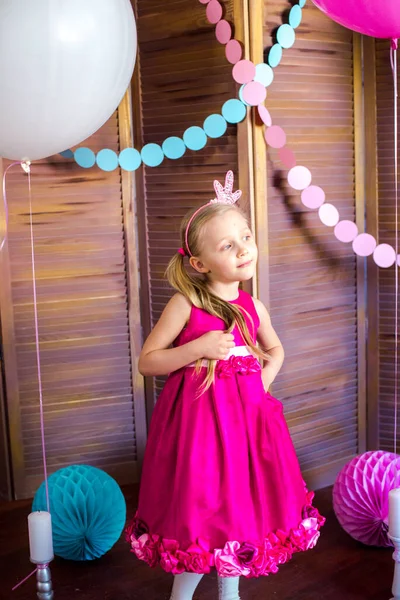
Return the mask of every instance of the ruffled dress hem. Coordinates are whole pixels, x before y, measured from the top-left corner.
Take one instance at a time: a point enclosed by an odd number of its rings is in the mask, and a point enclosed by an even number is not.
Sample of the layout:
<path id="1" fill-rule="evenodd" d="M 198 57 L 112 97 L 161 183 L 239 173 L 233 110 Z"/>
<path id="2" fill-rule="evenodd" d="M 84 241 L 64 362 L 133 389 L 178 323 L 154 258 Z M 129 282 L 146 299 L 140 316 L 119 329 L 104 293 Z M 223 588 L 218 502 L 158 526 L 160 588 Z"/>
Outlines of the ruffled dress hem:
<path id="1" fill-rule="evenodd" d="M 256 544 L 248 542 L 228 541 L 223 548 L 212 549 L 206 540 L 199 538 L 185 549 L 181 548 L 178 541 L 166 538 L 149 531 L 146 524 L 136 516 L 126 530 L 126 539 L 136 557 L 145 562 L 151 567 L 161 566 L 164 571 L 177 575 L 186 572 L 205 574 L 215 570 L 220 577 L 231 577 L 242 576 L 248 578 L 267 576 L 278 571 L 279 566 L 289 561 L 294 553 L 309 550 L 316 545 L 325 519 L 312 504 L 314 492 L 307 492 L 305 505 L 302 512 L 302 519 L 297 528 L 287 531 L 277 530 L 268 534 L 261 543 Z"/>

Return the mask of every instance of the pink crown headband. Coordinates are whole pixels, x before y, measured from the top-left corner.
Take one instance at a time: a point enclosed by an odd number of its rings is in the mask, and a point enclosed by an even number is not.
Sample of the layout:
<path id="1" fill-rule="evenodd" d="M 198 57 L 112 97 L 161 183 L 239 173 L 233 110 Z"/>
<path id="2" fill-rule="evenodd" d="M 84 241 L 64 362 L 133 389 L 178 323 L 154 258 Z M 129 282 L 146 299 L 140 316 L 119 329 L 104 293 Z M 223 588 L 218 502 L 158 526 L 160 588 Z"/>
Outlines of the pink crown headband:
<path id="1" fill-rule="evenodd" d="M 236 203 L 242 195 L 242 191 L 240 190 L 233 192 L 233 187 L 234 177 L 233 173 L 230 169 L 226 175 L 224 188 L 219 181 L 215 180 L 214 182 L 214 186 L 216 197 L 198 208 L 191 217 L 186 227 L 185 234 L 185 245 L 187 250 L 187 254 L 184 248 L 179 248 L 178 251 L 182 256 L 188 255 L 189 257 L 193 256 L 188 245 L 188 234 L 190 226 L 197 214 L 206 207 L 212 204 L 221 204 L 232 205 Z"/>

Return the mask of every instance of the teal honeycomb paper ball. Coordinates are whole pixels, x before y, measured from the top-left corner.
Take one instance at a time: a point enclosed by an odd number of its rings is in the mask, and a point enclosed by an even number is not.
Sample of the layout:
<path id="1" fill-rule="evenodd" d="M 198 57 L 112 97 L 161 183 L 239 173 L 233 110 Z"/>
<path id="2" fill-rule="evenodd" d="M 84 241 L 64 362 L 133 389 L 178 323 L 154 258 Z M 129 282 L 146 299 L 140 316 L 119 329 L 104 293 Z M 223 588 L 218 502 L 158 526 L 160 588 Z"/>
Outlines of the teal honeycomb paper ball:
<path id="1" fill-rule="evenodd" d="M 119 538 L 126 522 L 126 504 L 121 489 L 113 478 L 103 471 L 95 467 L 84 465 L 73 465 L 56 471 L 48 479 L 50 509 L 52 520 L 54 553 L 65 559 L 80 561 L 92 560 L 100 557 L 110 550 Z M 45 485 L 43 481 L 35 495 L 32 507 L 32 511 L 47 510 Z"/>

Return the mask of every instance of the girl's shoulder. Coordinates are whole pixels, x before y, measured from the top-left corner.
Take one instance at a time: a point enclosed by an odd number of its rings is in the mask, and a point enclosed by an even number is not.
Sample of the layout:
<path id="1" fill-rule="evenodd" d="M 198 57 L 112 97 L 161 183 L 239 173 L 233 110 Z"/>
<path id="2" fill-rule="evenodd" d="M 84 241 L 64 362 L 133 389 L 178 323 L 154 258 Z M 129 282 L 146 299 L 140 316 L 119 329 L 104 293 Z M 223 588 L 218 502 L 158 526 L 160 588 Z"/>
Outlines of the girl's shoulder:
<path id="1" fill-rule="evenodd" d="M 187 297 L 182 294 L 178 292 L 178 293 L 174 294 L 168 302 L 165 308 L 166 311 L 172 315 L 175 313 L 182 317 L 188 319 L 190 315 L 192 307 L 192 303 L 188 299 Z"/>

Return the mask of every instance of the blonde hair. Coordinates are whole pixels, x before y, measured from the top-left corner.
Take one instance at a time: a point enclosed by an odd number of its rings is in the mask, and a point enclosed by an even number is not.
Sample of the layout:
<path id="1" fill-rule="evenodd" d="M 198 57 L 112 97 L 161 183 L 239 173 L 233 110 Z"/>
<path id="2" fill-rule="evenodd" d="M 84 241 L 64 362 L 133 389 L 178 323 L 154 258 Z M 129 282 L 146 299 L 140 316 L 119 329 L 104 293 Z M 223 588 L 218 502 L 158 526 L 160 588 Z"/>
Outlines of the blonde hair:
<path id="1" fill-rule="evenodd" d="M 210 314 L 223 320 L 226 325 L 226 333 L 230 333 L 237 326 L 246 343 L 255 355 L 262 359 L 267 359 L 271 357 L 253 343 L 242 309 L 218 297 L 209 290 L 207 276 L 193 275 L 188 272 L 184 264 L 184 258 L 180 253 L 176 253 L 169 262 L 166 271 L 166 275 L 171 286 L 186 297 L 195 307 L 202 309 Z M 202 235 L 205 225 L 214 217 L 223 215 L 227 212 L 233 210 L 238 212 L 247 220 L 242 211 L 235 205 L 230 205 L 219 203 L 206 205 L 192 220 L 187 235 L 188 248 L 185 241 L 186 228 L 195 211 L 194 209 L 182 220 L 180 233 L 182 246 L 188 256 L 190 247 L 190 255 L 198 256 L 202 248 Z M 205 379 L 200 389 L 200 393 L 206 391 L 213 383 L 215 372 L 216 360 L 210 360 L 208 365 Z M 196 361 L 196 372 L 199 373 L 202 366 L 202 359 Z"/>

